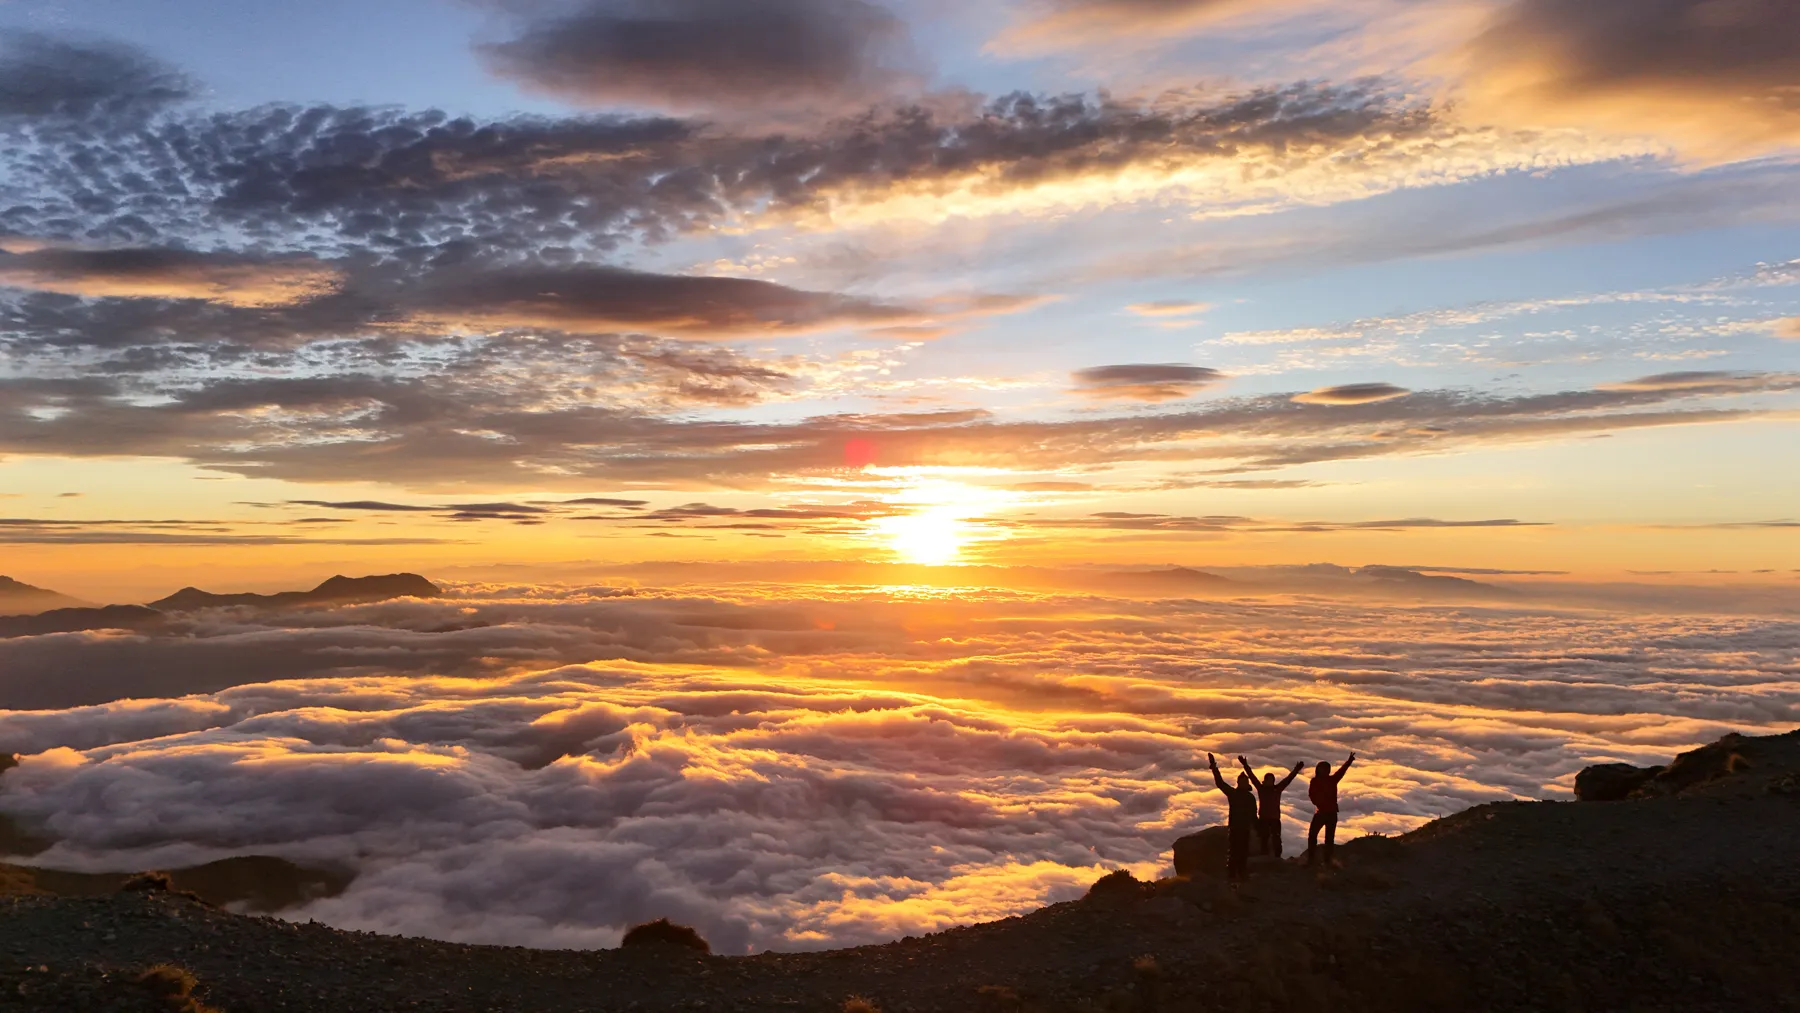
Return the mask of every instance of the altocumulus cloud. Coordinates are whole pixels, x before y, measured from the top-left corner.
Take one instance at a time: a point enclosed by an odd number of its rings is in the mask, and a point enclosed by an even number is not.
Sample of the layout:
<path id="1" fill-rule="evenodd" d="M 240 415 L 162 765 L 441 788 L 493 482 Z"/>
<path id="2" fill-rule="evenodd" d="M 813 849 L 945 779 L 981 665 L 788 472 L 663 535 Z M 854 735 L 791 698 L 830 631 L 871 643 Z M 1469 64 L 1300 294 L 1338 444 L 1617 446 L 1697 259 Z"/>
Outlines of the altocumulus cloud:
<path id="1" fill-rule="evenodd" d="M 629 923 L 663 914 L 696 924 L 725 951 L 863 943 L 1014 912 L 1075 894 L 1109 865 L 1152 872 L 1175 835 L 1219 818 L 1204 753 L 1248 753 L 1267 765 L 1361 753 L 1347 818 L 1356 830 L 1393 830 L 1490 798 L 1565 796 L 1571 772 L 1594 759 L 1646 760 L 1733 729 L 1790 727 L 1800 715 L 1800 626 L 1752 618 L 1639 616 L 1547 610 L 1258 602 L 1137 602 L 966 589 L 901 601 L 874 590 L 724 586 L 622 596 L 607 588 L 464 586 L 453 599 L 291 613 L 212 612 L 171 637 L 76 634 L 0 642 L 0 687 L 16 705 L 34 667 L 104 691 L 85 708 L 0 712 L 0 747 L 28 754 L 5 778 L 0 809 L 44 826 L 62 841 L 42 860 L 77 869 L 143 867 L 255 852 L 346 863 L 361 873 L 348 893 L 293 913 L 343 926 L 536 945 L 609 945 Z M 192 664 L 213 649 L 229 664 Z"/>

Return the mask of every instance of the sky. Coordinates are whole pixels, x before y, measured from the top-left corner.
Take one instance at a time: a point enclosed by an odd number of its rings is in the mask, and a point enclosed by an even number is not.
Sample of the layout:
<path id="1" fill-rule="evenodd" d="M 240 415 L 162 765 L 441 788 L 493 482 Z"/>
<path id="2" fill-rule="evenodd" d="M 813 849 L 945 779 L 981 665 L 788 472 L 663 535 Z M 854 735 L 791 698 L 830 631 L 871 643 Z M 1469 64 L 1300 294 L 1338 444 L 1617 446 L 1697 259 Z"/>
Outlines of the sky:
<path id="1" fill-rule="evenodd" d="M 0 516 L 9 576 L 93 597 L 153 596 L 203 569 L 225 590 L 274 587 L 338 570 L 585 561 L 887 560 L 930 564 L 1376 564 L 1553 569 L 1604 580 L 1644 571 L 1734 571 L 1748 580 L 1794 578 L 1796 474 L 1784 467 L 1800 382 L 1800 253 L 1796 247 L 1794 10 L 1778 0 L 1252 3 L 1229 0 L 1024 0 L 978 4 L 849 0 L 400 0 L 378 4 L 243 5 L 214 0 L 9 0 L 0 19 Z"/>
<path id="2" fill-rule="evenodd" d="M 1720 736 L 1800 726 L 1800 203 L 1800 6 L 1784 0 L 661 0 L 0 0 L 0 575 L 95 603 L 149 603 L 191 584 L 216 592 L 304 590 L 335 574 L 424 573 L 444 594 L 377 603 L 176 609 L 140 626 L 0 638 L 0 814 L 51 844 L 33 863 L 121 872 L 259 853 L 353 871 L 351 888 L 282 917 L 473 942 L 592 948 L 656 916 L 696 925 L 721 953 L 866 944 L 1009 915 L 1075 896 L 1110 869 L 1166 874 L 1173 840 L 1224 818 L 1206 755 L 1273 768 L 1360 757 L 1344 785 L 1344 834 L 1398 833 L 1487 800 L 1567 799 L 1584 764 L 1657 761 Z M 1284 826 L 1295 851 L 1312 810 L 1296 784 Z"/>

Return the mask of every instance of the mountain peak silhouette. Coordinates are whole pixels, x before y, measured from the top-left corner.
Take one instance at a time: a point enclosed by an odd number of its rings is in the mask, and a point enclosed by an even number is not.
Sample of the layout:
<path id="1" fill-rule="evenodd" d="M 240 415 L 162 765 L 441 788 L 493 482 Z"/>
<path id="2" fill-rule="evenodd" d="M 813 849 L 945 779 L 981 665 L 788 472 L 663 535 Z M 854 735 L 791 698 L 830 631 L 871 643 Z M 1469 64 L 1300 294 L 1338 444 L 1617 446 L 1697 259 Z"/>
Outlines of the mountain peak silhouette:
<path id="1" fill-rule="evenodd" d="M 274 606 L 369 603 L 403 597 L 433 598 L 442 596 L 442 590 L 422 576 L 410 572 L 360 577 L 333 576 L 309 591 L 291 591 L 265 595 L 252 593 L 216 594 L 190 586 L 149 604 L 153 608 L 165 611 L 189 611 L 205 608 L 237 605 Z"/>
<path id="2" fill-rule="evenodd" d="M 89 603 L 56 591 L 31 585 L 0 574 L 0 616 L 37 613 L 53 609 L 83 606 Z"/>

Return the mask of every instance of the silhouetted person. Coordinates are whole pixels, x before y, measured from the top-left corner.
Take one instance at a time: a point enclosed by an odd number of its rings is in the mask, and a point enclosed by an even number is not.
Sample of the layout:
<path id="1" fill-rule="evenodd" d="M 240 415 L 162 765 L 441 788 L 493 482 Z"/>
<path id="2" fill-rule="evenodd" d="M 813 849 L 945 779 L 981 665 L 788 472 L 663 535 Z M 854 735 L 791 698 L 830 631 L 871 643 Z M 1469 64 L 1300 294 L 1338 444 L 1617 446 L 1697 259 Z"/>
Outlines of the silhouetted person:
<path id="1" fill-rule="evenodd" d="M 1260 845 L 1260 854 L 1281 857 L 1282 853 L 1280 805 L 1282 794 L 1302 769 L 1303 764 L 1297 762 L 1286 777 L 1277 782 L 1273 773 L 1264 774 L 1259 778 L 1245 757 L 1240 755 L 1240 762 L 1256 787 L 1259 802 L 1257 832 Z"/>
<path id="2" fill-rule="evenodd" d="M 1308 865 L 1314 864 L 1319 833 L 1323 828 L 1325 837 L 1324 863 L 1332 865 L 1335 842 L 1335 832 L 1338 816 L 1338 784 L 1356 758 L 1353 752 L 1334 774 L 1328 762 L 1319 761 L 1308 789 L 1309 798 L 1316 808 L 1309 830 L 1306 856 Z"/>
<path id="3" fill-rule="evenodd" d="M 1250 840 L 1255 827 L 1257 811 L 1255 790 L 1247 774 L 1240 774 L 1236 787 L 1228 785 L 1221 774 L 1215 758 L 1209 753 L 1209 766 L 1217 786 L 1229 799 L 1228 820 L 1229 847 L 1227 869 L 1228 879 L 1235 881 L 1246 879 L 1248 872 L 1247 862 Z"/>

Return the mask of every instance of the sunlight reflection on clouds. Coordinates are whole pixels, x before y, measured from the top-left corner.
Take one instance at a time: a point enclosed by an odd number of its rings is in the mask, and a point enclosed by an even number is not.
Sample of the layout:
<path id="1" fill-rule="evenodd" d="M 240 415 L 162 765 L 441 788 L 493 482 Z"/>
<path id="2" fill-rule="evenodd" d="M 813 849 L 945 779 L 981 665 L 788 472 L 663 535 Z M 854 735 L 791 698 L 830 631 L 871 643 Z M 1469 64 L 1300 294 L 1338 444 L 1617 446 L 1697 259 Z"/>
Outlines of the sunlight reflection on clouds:
<path id="1" fill-rule="evenodd" d="M 1221 816 L 1205 767 L 1206 750 L 1271 766 L 1362 754 L 1345 806 L 1349 831 L 1396 831 L 1481 800 L 1566 796 L 1571 773 L 1594 759 L 1650 760 L 1724 732 L 1800 725 L 1800 624 L 1736 617 L 1667 617 L 1454 606 L 1351 605 L 1300 600 L 1140 601 L 968 589 L 897 597 L 888 589 L 734 586 L 619 595 L 613 589 L 462 587 L 458 598 L 277 614 L 212 613 L 184 638 L 57 637 L 66 671 L 127 686 L 141 675 L 128 650 L 184 673 L 209 649 L 231 647 L 239 684 L 187 698 L 168 680 L 161 696 L 65 710 L 0 712 L 0 748 L 33 754 L 5 778 L 0 810 L 46 824 L 63 842 L 41 860 L 75 868 L 168 866 L 247 852 L 344 863 L 362 872 L 348 893 L 294 913 L 338 925 L 467 940 L 558 946 L 612 945 L 626 924 L 665 915 L 697 925 L 725 952 L 862 943 L 997 917 L 1075 895 L 1108 867 L 1155 873 L 1172 839 Z M 1288 840 L 1300 840 L 1305 806 L 1297 794 L 1289 807 Z M 277 657 L 287 682 L 255 682 Z"/>

